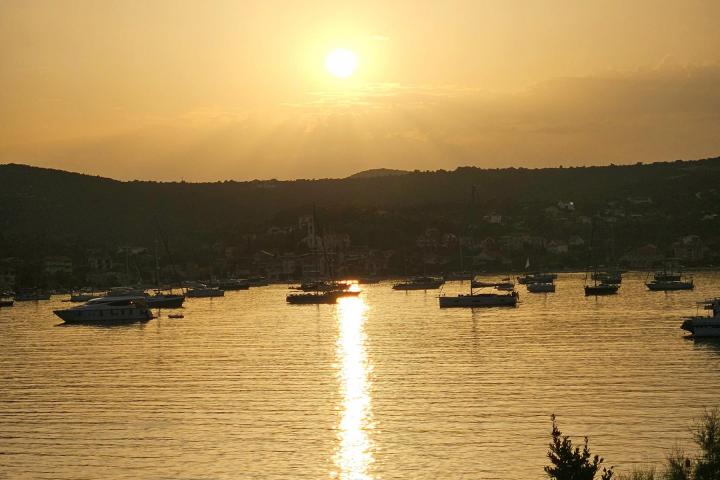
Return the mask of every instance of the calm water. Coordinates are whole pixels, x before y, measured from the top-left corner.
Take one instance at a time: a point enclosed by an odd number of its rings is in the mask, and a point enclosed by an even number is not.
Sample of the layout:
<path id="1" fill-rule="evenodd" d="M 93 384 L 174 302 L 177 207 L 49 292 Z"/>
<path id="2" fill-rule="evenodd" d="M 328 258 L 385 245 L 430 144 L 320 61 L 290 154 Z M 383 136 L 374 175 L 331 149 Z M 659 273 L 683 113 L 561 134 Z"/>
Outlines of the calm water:
<path id="1" fill-rule="evenodd" d="M 706 406 L 720 405 L 720 345 L 684 340 L 679 317 L 695 313 L 694 301 L 720 294 L 720 274 L 698 274 L 696 291 L 667 293 L 646 292 L 642 274 L 628 274 L 618 297 L 584 298 L 581 275 L 561 275 L 556 294 L 531 295 L 521 286 L 521 305 L 515 309 L 438 309 L 436 292 L 394 292 L 387 283 L 367 286 L 360 299 L 345 299 L 335 306 L 286 306 L 286 286 L 274 286 L 229 293 L 222 299 L 188 299 L 183 319 L 167 319 L 167 312 L 145 324 L 115 327 L 61 326 L 50 310 L 68 306 L 59 296 L 48 302 L 18 304 L 0 311 L 0 478 L 69 479 L 93 478 L 266 479 L 308 478 L 373 479 L 541 479 L 550 428 L 549 414 L 556 413 L 564 433 L 589 436 L 592 449 L 625 472 L 637 464 L 658 463 L 675 444 L 690 447 L 689 427 Z M 467 288 L 455 281 L 444 287 L 450 293 Z"/>

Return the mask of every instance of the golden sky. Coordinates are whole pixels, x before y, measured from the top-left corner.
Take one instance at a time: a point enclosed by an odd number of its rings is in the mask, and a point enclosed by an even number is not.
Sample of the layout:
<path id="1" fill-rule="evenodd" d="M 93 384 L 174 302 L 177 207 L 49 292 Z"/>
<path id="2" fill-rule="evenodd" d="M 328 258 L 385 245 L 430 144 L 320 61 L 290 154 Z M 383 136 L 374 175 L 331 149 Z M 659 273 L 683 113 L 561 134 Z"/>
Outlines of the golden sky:
<path id="1" fill-rule="evenodd" d="M 698 158 L 720 155 L 720 6 L 718 0 L 365 0 L 361 1 L 97 0 L 0 0 L 0 162 L 25 163 L 126 179 L 198 180 L 341 177 L 367 168 L 435 169 L 471 165 L 486 167 L 581 165 Z M 325 70 L 325 56 L 335 48 L 349 49 L 359 57 L 354 75 L 340 80 Z"/>

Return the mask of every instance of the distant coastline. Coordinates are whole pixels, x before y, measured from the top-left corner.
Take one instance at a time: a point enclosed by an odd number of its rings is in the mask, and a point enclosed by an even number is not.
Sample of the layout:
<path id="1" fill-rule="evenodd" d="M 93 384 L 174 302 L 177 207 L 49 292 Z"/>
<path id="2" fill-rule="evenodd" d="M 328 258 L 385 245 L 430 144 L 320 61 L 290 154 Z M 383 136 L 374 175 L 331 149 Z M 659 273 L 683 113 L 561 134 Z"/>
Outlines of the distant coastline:
<path id="1" fill-rule="evenodd" d="M 16 164 L 0 165 L 0 284 L 18 287 L 42 286 L 50 288 L 146 281 L 154 276 L 156 256 L 165 282 L 189 279 L 263 276 L 272 281 L 296 280 L 332 270 L 337 276 L 394 278 L 425 273 L 439 275 L 463 271 L 498 273 L 524 272 L 528 259 L 532 270 L 582 271 L 593 265 L 645 271 L 655 270 L 671 259 L 688 270 L 715 269 L 720 263 L 720 157 L 711 159 L 616 166 L 531 169 L 483 169 L 463 166 L 453 171 L 411 172 L 381 169 L 342 179 L 197 183 L 134 181 L 128 182 Z"/>

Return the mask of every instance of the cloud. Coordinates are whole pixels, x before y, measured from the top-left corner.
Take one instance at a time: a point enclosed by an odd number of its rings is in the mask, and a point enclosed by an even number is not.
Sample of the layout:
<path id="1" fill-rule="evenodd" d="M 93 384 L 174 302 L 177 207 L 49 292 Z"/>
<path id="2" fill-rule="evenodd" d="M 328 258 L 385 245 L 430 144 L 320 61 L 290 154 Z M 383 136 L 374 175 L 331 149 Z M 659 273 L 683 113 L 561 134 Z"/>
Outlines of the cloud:
<path id="1" fill-rule="evenodd" d="M 470 165 L 486 167 L 576 165 L 620 163 L 706 157 L 720 154 L 720 65 L 690 66 L 664 62 L 655 68 L 587 77 L 555 78 L 513 94 L 494 94 L 460 86 L 416 86 L 391 83 L 368 85 L 350 92 L 313 92 L 304 101 L 253 112 L 230 112 L 216 105 L 167 119 L 156 126 L 104 137 L 12 149 L 0 154 L 0 161 L 12 161 L 67 168 L 121 178 L 216 180 L 220 179 L 341 177 L 362 169 L 380 167 L 434 169 Z"/>

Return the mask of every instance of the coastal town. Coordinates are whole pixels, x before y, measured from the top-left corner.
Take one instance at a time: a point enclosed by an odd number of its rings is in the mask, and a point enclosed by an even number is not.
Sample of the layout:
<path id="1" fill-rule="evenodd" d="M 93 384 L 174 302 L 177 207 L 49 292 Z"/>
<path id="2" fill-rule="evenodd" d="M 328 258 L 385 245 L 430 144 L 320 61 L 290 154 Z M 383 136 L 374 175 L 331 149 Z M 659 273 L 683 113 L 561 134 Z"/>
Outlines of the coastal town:
<path id="1" fill-rule="evenodd" d="M 422 226 L 423 220 L 406 212 L 377 209 L 364 214 L 372 220 L 367 223 L 357 223 L 338 218 L 326 228 L 318 227 L 317 215 L 308 214 L 283 223 L 273 223 L 258 231 L 239 233 L 234 240 L 200 244 L 191 251 L 174 250 L 172 243 L 165 238 L 157 238 L 148 245 L 107 245 L 81 249 L 66 245 L 61 253 L 47 251 L 44 256 L 27 258 L 10 256 L 0 258 L 0 284 L 6 289 L 48 288 L 60 290 L 88 286 L 101 288 L 131 284 L 179 284 L 184 281 L 232 278 L 262 278 L 270 282 L 292 282 L 333 273 L 338 278 L 393 278 L 421 274 L 452 276 L 456 272 L 507 273 L 539 268 L 557 271 L 580 271 L 598 265 L 628 269 L 653 269 L 671 260 L 687 268 L 706 268 L 720 263 L 720 234 L 708 235 L 718 223 L 717 213 L 697 212 L 697 225 L 708 227 L 700 234 L 690 230 L 662 239 L 638 234 L 660 220 L 651 197 L 630 197 L 611 202 L 595 215 L 580 213 L 571 199 L 557 201 L 532 214 L 509 214 L 499 209 L 488 211 L 478 208 L 477 220 L 464 226 L 447 222 L 442 226 Z M 382 234 L 382 225 L 408 225 L 407 230 L 388 227 L 388 237 Z M 430 218 L 427 224 L 438 224 Z M 705 195 L 717 192 L 698 192 Z"/>

